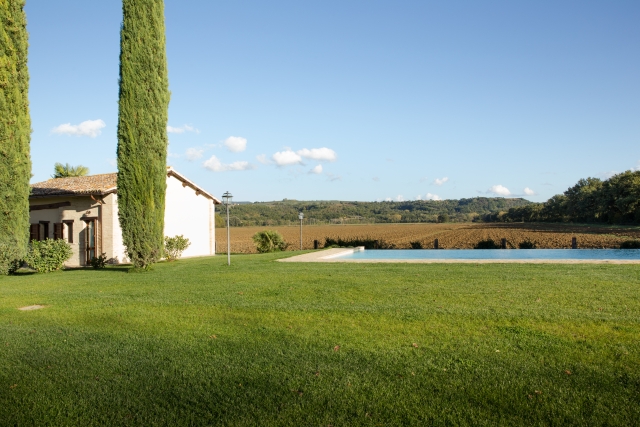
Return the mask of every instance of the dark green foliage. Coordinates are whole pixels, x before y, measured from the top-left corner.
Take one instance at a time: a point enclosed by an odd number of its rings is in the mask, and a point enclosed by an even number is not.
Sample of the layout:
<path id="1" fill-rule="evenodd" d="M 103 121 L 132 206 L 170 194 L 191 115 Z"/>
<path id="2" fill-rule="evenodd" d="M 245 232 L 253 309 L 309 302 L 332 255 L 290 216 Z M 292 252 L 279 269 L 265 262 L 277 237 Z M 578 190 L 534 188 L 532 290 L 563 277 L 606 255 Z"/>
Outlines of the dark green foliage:
<path id="1" fill-rule="evenodd" d="M 363 246 L 367 249 L 395 249 L 395 244 L 390 244 L 384 241 L 370 238 L 349 238 L 345 239 L 339 238 L 336 239 L 327 237 L 325 240 L 324 248 L 331 247 L 352 247 Z"/>
<path id="2" fill-rule="evenodd" d="M 414 249 L 423 249 L 423 246 L 421 242 L 419 241 L 411 241 L 410 244 L 411 248 Z"/>
<path id="3" fill-rule="evenodd" d="M 449 222 L 450 219 L 448 214 L 447 213 L 443 213 L 443 214 L 438 215 L 437 220 L 438 223 L 445 223 Z"/>
<path id="4" fill-rule="evenodd" d="M 118 140 L 118 190 L 119 218 L 128 255 L 135 267 L 145 269 L 162 257 L 164 242 L 164 217 L 166 182 L 166 161 L 168 140 L 166 130 L 169 98 L 165 40 L 164 9 L 163 0 L 123 0 L 123 22 L 121 32 Z"/>
<path id="5" fill-rule="evenodd" d="M 24 257 L 27 251 L 29 234 L 29 184 L 31 169 L 29 150 L 31 127 L 28 100 L 28 92 L 29 76 L 27 66 L 28 37 L 26 29 L 26 17 L 23 9 L 25 0 L 0 1 L 0 275 L 9 273 L 16 260 Z"/>
<path id="6" fill-rule="evenodd" d="M 25 257 L 25 261 L 28 265 L 39 273 L 46 273 L 61 269 L 66 261 L 71 258 L 73 253 L 70 245 L 63 240 L 59 239 L 54 240 L 50 239 L 40 241 L 31 241 L 28 252 Z"/>
<path id="7" fill-rule="evenodd" d="M 474 247 L 474 249 L 500 249 L 500 245 L 492 240 L 493 239 L 486 239 L 488 240 L 483 240 L 478 242 Z"/>
<path id="8" fill-rule="evenodd" d="M 266 230 L 257 233 L 253 236 L 253 240 L 257 250 L 260 253 L 265 253 L 283 251 L 289 246 L 284 240 L 282 236 L 279 232 L 272 230 Z"/>
<path id="9" fill-rule="evenodd" d="M 102 253 L 100 256 L 91 258 L 90 262 L 91 266 L 95 269 L 102 269 L 106 267 L 107 261 L 106 253 Z"/>
<path id="10" fill-rule="evenodd" d="M 526 239 L 518 244 L 518 248 L 521 249 L 536 249 L 537 247 L 537 243 L 534 241 L 529 240 L 531 239 Z"/>
<path id="11" fill-rule="evenodd" d="M 164 249 L 165 257 L 167 261 L 174 261 L 180 258 L 182 254 L 191 244 L 188 238 L 186 238 L 182 235 L 176 235 L 178 236 L 171 237 L 165 236 L 165 245 Z"/>
<path id="12" fill-rule="evenodd" d="M 559 222 L 598 223 L 623 224 L 640 224 L 640 171 L 627 171 L 616 175 L 604 181 L 596 178 L 581 179 L 576 185 L 568 189 L 562 194 L 554 196 L 544 203 L 510 208 L 507 212 L 494 213 L 482 216 L 482 221 L 493 222 L 518 222 L 522 221 L 531 222 L 538 221 Z"/>
<path id="13" fill-rule="evenodd" d="M 640 249 L 640 240 L 629 240 L 625 241 L 620 245 L 620 249 Z"/>
<path id="14" fill-rule="evenodd" d="M 77 177 L 89 175 L 89 168 L 85 166 L 81 165 L 76 166 L 72 166 L 67 163 L 64 165 L 60 163 L 55 163 L 54 168 L 54 173 L 51 178 Z"/>

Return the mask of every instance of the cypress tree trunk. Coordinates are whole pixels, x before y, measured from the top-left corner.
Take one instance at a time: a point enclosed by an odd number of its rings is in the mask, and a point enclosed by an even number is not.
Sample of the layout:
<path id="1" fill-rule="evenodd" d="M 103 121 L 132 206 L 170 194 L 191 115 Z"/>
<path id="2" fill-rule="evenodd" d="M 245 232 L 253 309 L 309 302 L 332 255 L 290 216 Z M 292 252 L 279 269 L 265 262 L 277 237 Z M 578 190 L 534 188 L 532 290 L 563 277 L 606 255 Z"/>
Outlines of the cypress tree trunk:
<path id="1" fill-rule="evenodd" d="M 169 96 L 165 41 L 164 8 L 163 0 L 123 0 L 123 22 L 121 30 L 118 141 L 117 155 L 118 159 L 118 192 L 119 218 L 128 255 L 135 267 L 146 269 L 162 256 L 164 240 L 164 219 L 166 186 L 167 124 Z"/>
<path id="2" fill-rule="evenodd" d="M 23 9 L 25 0 L 0 0 L 0 274 L 7 274 L 10 270 L 14 260 L 21 259 L 26 255 L 29 235 L 29 204 L 31 163 L 29 152 L 31 126 L 28 101 L 28 90 L 29 78 L 27 66 L 28 37 L 26 29 L 26 17 Z"/>

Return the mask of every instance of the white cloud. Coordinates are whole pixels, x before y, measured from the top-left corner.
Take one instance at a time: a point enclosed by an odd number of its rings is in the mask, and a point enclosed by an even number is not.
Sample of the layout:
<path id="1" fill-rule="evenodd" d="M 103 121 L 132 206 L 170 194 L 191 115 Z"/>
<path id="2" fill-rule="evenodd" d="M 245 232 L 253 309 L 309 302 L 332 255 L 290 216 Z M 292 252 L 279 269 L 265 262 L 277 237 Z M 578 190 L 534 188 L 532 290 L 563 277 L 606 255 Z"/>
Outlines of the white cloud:
<path id="1" fill-rule="evenodd" d="M 181 155 L 170 151 L 167 153 L 167 157 L 170 158 L 180 158 L 181 156 Z"/>
<path id="2" fill-rule="evenodd" d="M 247 143 L 247 139 L 242 137 L 230 136 L 224 141 L 224 145 L 226 146 L 229 151 L 236 152 L 241 152 L 246 150 Z"/>
<path id="3" fill-rule="evenodd" d="M 492 193 L 499 196 L 508 196 L 512 194 L 507 188 L 501 185 L 494 185 L 486 192 L 488 193 Z"/>
<path id="4" fill-rule="evenodd" d="M 447 182 L 449 179 L 448 177 L 445 177 L 441 178 L 436 178 L 433 183 L 438 186 L 440 186 Z"/>
<path id="5" fill-rule="evenodd" d="M 418 201 L 422 200 L 422 196 L 421 195 L 417 195 L 416 198 L 417 202 Z"/>
<path id="6" fill-rule="evenodd" d="M 237 161 L 230 164 L 224 164 L 214 155 L 203 163 L 203 165 L 205 168 L 214 172 L 239 171 L 255 169 L 255 166 L 246 161 Z"/>
<path id="7" fill-rule="evenodd" d="M 530 196 L 536 195 L 536 192 L 528 187 L 525 187 L 523 191 L 525 195 Z"/>
<path id="8" fill-rule="evenodd" d="M 302 164 L 302 157 L 298 154 L 289 149 L 288 150 L 277 152 L 272 156 L 273 161 L 279 166 L 285 166 L 297 164 Z"/>
<path id="9" fill-rule="evenodd" d="M 332 162 L 337 159 L 337 155 L 335 151 L 325 147 L 320 148 L 302 149 L 297 151 L 298 155 L 305 158 L 320 161 L 328 161 Z"/>
<path id="10" fill-rule="evenodd" d="M 112 167 L 117 167 L 117 159 L 113 158 L 111 158 L 106 160 L 108 164 L 109 163 Z"/>
<path id="11" fill-rule="evenodd" d="M 304 165 L 303 158 L 322 162 L 323 161 L 333 162 L 337 159 L 337 155 L 334 150 L 324 147 L 320 148 L 315 148 L 309 149 L 305 148 L 297 151 L 287 148 L 272 155 L 273 162 L 278 166 L 287 166 L 300 164 Z M 260 155 L 256 158 L 262 163 L 266 164 L 271 163 L 266 157 L 265 155 Z"/>
<path id="12" fill-rule="evenodd" d="M 328 173 L 326 174 L 330 181 L 338 181 L 342 179 L 343 178 L 339 175 L 337 175 L 330 173 Z"/>
<path id="13" fill-rule="evenodd" d="M 52 129 L 53 133 L 65 135 L 88 136 L 94 138 L 101 134 L 101 129 L 105 127 L 106 125 L 104 121 L 100 119 L 96 120 L 88 120 L 81 123 L 77 125 L 71 125 L 70 123 L 62 124 Z"/>
<path id="14" fill-rule="evenodd" d="M 438 201 L 442 200 L 438 195 L 430 193 L 427 193 L 425 197 L 425 200 L 429 200 Z"/>
<path id="15" fill-rule="evenodd" d="M 318 164 L 318 165 L 311 169 L 310 172 L 310 173 L 315 174 L 320 174 L 323 172 L 323 168 L 322 165 Z"/>
<path id="16" fill-rule="evenodd" d="M 384 200 L 387 202 L 391 202 L 393 200 L 389 197 L 388 197 Z"/>
<path id="17" fill-rule="evenodd" d="M 401 195 L 399 195 L 396 197 L 396 201 L 401 202 L 405 201 L 404 200 L 404 197 Z"/>
<path id="18" fill-rule="evenodd" d="M 188 148 L 185 155 L 187 159 L 187 160 L 192 161 L 199 159 L 203 156 L 204 150 L 199 148 Z"/>
<path id="19" fill-rule="evenodd" d="M 199 133 L 201 132 L 197 129 L 189 125 L 186 124 L 180 127 L 174 127 L 167 125 L 167 132 L 170 133 L 183 134 L 181 133 L 190 132 Z"/>

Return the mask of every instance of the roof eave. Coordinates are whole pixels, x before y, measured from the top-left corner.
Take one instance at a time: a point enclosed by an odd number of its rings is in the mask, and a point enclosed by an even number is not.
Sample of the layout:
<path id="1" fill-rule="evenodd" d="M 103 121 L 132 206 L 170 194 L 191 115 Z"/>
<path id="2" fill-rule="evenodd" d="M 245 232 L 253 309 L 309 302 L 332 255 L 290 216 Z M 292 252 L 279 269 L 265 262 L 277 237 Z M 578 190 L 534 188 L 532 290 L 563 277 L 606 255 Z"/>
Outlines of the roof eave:
<path id="1" fill-rule="evenodd" d="M 215 204 L 222 204 L 222 202 L 214 196 L 196 184 L 191 181 L 183 175 L 174 170 L 172 167 L 167 167 L 167 176 L 173 176 L 182 182 L 195 190 L 200 194 L 211 200 Z"/>

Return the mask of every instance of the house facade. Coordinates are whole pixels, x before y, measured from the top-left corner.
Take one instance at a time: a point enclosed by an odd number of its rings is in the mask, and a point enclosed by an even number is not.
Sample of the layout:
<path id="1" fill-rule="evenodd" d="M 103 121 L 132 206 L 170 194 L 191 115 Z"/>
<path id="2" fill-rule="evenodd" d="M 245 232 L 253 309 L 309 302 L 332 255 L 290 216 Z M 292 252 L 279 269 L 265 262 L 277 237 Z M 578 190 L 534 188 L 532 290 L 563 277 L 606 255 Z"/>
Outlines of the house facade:
<path id="1" fill-rule="evenodd" d="M 79 266 L 88 265 L 92 257 L 97 257 L 104 252 L 110 263 L 124 263 L 129 262 L 123 241 L 118 216 L 117 173 L 80 177 L 58 178 L 30 185 L 33 189 L 30 198 L 30 240 L 63 239 L 71 245 L 74 256 L 65 264 L 69 266 Z M 183 235 L 192 243 L 182 255 L 186 257 L 195 256 L 215 255 L 215 205 L 222 202 L 169 166 L 167 170 L 167 186 L 165 204 L 165 236 Z"/>

